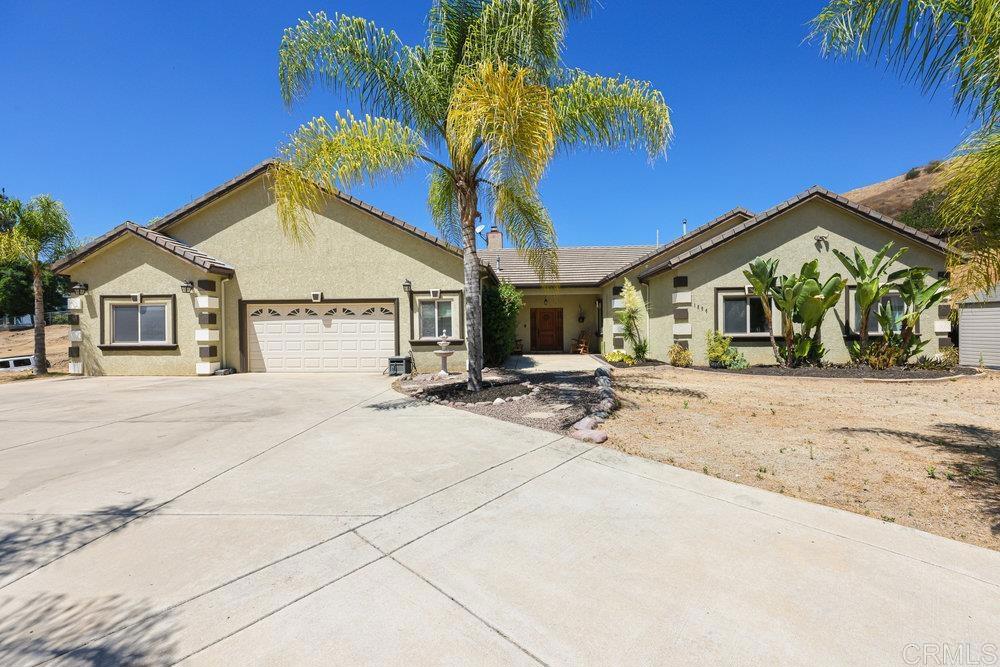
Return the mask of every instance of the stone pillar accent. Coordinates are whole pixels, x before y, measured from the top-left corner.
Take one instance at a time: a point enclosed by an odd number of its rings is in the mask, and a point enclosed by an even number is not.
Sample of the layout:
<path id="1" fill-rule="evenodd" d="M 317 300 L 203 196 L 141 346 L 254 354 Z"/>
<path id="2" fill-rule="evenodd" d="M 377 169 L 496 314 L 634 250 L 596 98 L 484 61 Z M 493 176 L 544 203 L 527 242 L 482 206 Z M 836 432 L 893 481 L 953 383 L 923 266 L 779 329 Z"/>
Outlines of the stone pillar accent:
<path id="1" fill-rule="evenodd" d="M 673 281 L 674 291 L 672 295 L 673 313 L 672 338 L 675 343 L 682 343 L 686 348 L 688 344 L 687 339 L 693 335 L 692 326 L 689 320 L 689 309 L 692 305 L 692 292 L 683 288 L 688 288 L 688 276 L 674 276 Z"/>
<path id="2" fill-rule="evenodd" d="M 69 374 L 79 375 L 83 375 L 83 362 L 81 349 L 79 344 L 83 339 L 82 331 L 79 327 L 80 318 L 79 313 L 83 308 L 83 296 L 74 296 L 67 299 L 67 307 L 70 312 L 69 317 L 70 330 L 69 335 L 70 346 L 68 351 L 69 359 Z"/>
<path id="3" fill-rule="evenodd" d="M 197 283 L 199 293 L 193 300 L 199 326 L 195 330 L 195 341 L 199 347 L 199 360 L 196 364 L 196 374 L 201 375 L 213 375 L 221 366 L 218 343 L 221 335 L 218 311 L 220 307 L 219 297 L 202 295 L 201 291 L 208 291 L 212 293 L 216 292 L 216 282 L 200 280 Z"/>

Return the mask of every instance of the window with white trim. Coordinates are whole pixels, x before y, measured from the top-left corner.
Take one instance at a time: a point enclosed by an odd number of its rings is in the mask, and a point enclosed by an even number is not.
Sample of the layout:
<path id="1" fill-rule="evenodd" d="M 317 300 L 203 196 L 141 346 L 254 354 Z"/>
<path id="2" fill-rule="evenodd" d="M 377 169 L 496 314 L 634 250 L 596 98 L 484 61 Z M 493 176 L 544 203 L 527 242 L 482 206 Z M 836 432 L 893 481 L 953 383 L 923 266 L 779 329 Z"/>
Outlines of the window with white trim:
<path id="1" fill-rule="evenodd" d="M 720 291 L 717 305 L 719 327 L 723 334 L 730 336 L 749 336 L 767 334 L 768 330 L 767 320 L 764 309 L 764 303 L 760 297 L 746 294 L 745 290 L 738 290 L 734 289 L 729 291 Z"/>
<path id="2" fill-rule="evenodd" d="M 111 318 L 111 343 L 135 345 L 148 344 L 164 344 L 169 343 L 167 303 L 151 303 L 129 304 L 112 304 L 110 312 Z"/>
<path id="3" fill-rule="evenodd" d="M 897 333 L 901 330 L 901 322 L 897 319 L 904 312 L 904 305 L 901 296 L 897 293 L 891 293 L 881 298 L 880 302 L 872 305 L 868 323 L 868 335 L 881 335 L 883 331 L 878 319 L 877 315 L 881 308 L 882 304 L 887 304 L 897 318 L 895 329 Z M 851 331 L 855 333 L 860 333 L 861 325 L 861 310 L 856 295 L 856 287 L 849 287 L 848 292 L 852 306 L 851 311 L 851 320 L 849 324 Z"/>
<path id="4" fill-rule="evenodd" d="M 443 336 L 455 338 L 454 317 L 454 305 L 451 299 L 438 299 L 436 300 L 419 300 L 418 305 L 418 330 L 420 339 L 434 339 Z"/>

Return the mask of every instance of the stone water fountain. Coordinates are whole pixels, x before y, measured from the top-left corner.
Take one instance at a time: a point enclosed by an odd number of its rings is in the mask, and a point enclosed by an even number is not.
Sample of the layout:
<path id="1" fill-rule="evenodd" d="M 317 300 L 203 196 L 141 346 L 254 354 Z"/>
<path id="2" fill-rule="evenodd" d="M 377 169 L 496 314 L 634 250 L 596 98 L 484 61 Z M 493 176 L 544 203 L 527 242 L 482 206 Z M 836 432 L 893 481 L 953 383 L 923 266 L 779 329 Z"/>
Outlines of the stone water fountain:
<path id="1" fill-rule="evenodd" d="M 442 378 L 447 378 L 449 374 L 447 367 L 448 358 L 454 354 L 454 351 L 448 349 L 451 344 L 445 331 L 439 339 L 437 344 L 441 349 L 433 353 L 439 356 L 441 363 L 441 370 L 437 373 L 437 377 Z"/>

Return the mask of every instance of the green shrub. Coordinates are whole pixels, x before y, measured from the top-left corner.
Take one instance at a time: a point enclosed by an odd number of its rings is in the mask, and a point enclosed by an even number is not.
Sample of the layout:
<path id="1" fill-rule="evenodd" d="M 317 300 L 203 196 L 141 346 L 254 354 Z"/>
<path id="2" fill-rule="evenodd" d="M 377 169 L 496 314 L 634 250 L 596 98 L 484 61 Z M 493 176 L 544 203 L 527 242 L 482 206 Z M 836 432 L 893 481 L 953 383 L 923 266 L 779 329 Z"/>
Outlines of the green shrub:
<path id="1" fill-rule="evenodd" d="M 707 354 L 710 365 L 723 365 L 723 363 L 728 357 L 732 339 L 731 337 L 724 336 L 721 332 L 715 331 L 709 331 L 706 336 L 707 348 Z"/>
<path id="2" fill-rule="evenodd" d="M 941 170 L 943 163 L 941 160 L 933 160 L 927 164 L 923 172 L 928 174 L 937 172 Z"/>
<path id="3" fill-rule="evenodd" d="M 513 350 L 516 342 L 516 333 L 517 315 L 523 304 L 523 294 L 508 281 L 503 281 L 498 285 L 490 285 L 483 290 L 483 340 L 485 365 L 498 366 L 504 362 Z"/>
<path id="4" fill-rule="evenodd" d="M 944 227 L 939 215 L 939 208 L 945 198 L 945 192 L 942 188 L 935 190 L 929 190 L 918 197 L 913 203 L 910 208 L 898 216 L 898 221 L 921 230 L 936 230 Z"/>
<path id="5" fill-rule="evenodd" d="M 636 358 L 621 350 L 616 350 L 604 355 L 605 360 L 612 363 L 623 363 L 629 366 L 636 365 Z"/>
<path id="6" fill-rule="evenodd" d="M 744 369 L 749 367 L 749 363 L 740 351 L 731 347 L 732 337 L 724 335 L 717 331 L 709 331 L 706 336 L 707 344 L 707 354 L 710 366 L 717 368 Z"/>
<path id="7" fill-rule="evenodd" d="M 684 348 L 679 344 L 675 343 L 668 349 L 668 361 L 672 366 L 683 367 L 690 367 L 693 363 L 693 356 L 689 349 Z"/>
<path id="8" fill-rule="evenodd" d="M 750 364 L 743 354 L 738 349 L 731 349 L 731 356 L 726 367 L 733 370 L 741 370 L 749 368 Z"/>
<path id="9" fill-rule="evenodd" d="M 914 167 L 907 171 L 904 176 L 904 180 L 911 180 L 916 178 L 920 175 L 921 171 L 920 167 Z"/>

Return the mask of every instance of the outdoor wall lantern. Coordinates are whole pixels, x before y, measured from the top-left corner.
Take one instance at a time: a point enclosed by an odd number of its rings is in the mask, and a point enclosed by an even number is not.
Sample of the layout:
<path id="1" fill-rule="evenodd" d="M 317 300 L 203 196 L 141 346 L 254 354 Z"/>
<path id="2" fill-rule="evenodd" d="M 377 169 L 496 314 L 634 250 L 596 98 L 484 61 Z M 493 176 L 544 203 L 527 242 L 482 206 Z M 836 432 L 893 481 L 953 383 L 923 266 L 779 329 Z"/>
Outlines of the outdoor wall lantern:
<path id="1" fill-rule="evenodd" d="M 412 284 L 410 280 L 405 278 L 403 284 L 402 282 L 402 287 L 405 293 L 410 293 L 412 289 Z"/>
<path id="2" fill-rule="evenodd" d="M 191 293 L 194 287 L 193 281 L 188 280 L 181 283 L 180 287 L 183 293 Z"/>
<path id="3" fill-rule="evenodd" d="M 88 285 L 85 283 L 75 283 L 71 288 L 72 294 L 79 296 L 83 296 L 88 290 Z"/>

